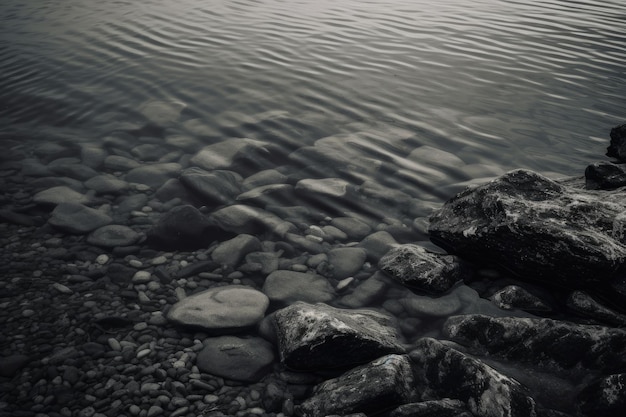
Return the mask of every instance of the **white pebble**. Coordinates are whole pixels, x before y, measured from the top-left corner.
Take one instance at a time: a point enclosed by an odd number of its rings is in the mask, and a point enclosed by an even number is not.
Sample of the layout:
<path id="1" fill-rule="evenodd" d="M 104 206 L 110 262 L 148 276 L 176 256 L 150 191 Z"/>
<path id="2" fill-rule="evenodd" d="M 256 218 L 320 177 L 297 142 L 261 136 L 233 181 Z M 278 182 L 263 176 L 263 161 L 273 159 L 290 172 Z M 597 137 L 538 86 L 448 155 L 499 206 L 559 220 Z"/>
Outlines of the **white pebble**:
<path id="1" fill-rule="evenodd" d="M 134 259 L 132 259 L 128 261 L 128 264 L 133 267 L 138 268 L 142 267 L 143 265 L 143 264 L 140 260 Z"/>
<path id="2" fill-rule="evenodd" d="M 51 285 L 54 289 L 60 293 L 65 294 L 72 294 L 73 292 L 71 289 L 64 285 L 59 283 L 55 283 Z"/>
<path id="3" fill-rule="evenodd" d="M 148 271 L 141 270 L 143 271 L 137 271 L 134 275 L 132 279 L 132 283 L 137 284 L 141 284 L 149 282 L 151 279 L 151 273 Z"/>
<path id="4" fill-rule="evenodd" d="M 167 262 L 167 258 L 164 256 L 159 256 L 151 260 L 152 265 L 159 265 L 163 264 Z"/>
<path id="5" fill-rule="evenodd" d="M 204 396 L 203 401 L 204 403 L 208 404 L 216 402 L 219 400 L 219 397 L 215 395 L 211 394 L 208 394 Z"/>
<path id="6" fill-rule="evenodd" d="M 136 355 L 137 359 L 140 359 L 147 356 L 151 353 L 151 349 L 147 348 L 147 349 L 140 350 Z"/>
<path id="7" fill-rule="evenodd" d="M 339 292 L 348 286 L 354 281 L 354 277 L 348 277 L 338 282 L 336 288 Z"/>

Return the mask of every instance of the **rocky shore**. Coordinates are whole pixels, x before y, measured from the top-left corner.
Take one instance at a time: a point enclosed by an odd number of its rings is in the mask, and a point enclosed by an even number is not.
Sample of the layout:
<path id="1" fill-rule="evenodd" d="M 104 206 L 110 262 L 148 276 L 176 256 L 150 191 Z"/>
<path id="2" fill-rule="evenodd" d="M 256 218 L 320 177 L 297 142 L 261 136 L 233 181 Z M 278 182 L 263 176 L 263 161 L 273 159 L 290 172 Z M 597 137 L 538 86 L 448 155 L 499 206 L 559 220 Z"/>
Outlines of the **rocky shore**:
<path id="1" fill-rule="evenodd" d="M 379 162 L 349 155 L 359 138 L 324 140 L 289 153 L 258 139 L 230 139 L 199 147 L 192 135 L 143 136 L 139 143 L 125 131 L 103 138 L 103 146 L 73 141 L 27 145 L 8 139 L 0 161 L 3 207 L 0 211 L 0 416 L 80 417 L 323 416 L 618 416 L 626 407 L 626 168 L 626 125 L 612 129 L 608 156 L 615 159 L 589 165 L 584 177 L 554 180 L 529 170 L 482 174 L 497 178 L 467 188 L 441 205 L 421 202 L 409 188 L 355 181 L 358 173 L 384 169 Z M 152 124 L 175 122 L 180 115 L 178 106 L 155 102 L 144 110 Z M 409 154 L 414 164 L 458 164 L 457 156 L 425 148 Z M 399 215 L 379 224 L 351 209 L 356 203 Z M 295 166 L 311 167 L 318 159 L 337 169 L 327 174 L 281 169 L 285 157 Z M 403 167 L 393 172 L 399 177 L 418 174 Z M 389 146 L 402 146 L 404 134 L 399 132 Z M 197 122 L 187 122 L 188 131 L 199 131 Z M 467 173 L 481 170 L 463 163 Z M 428 237 L 447 252 L 427 242 Z"/>

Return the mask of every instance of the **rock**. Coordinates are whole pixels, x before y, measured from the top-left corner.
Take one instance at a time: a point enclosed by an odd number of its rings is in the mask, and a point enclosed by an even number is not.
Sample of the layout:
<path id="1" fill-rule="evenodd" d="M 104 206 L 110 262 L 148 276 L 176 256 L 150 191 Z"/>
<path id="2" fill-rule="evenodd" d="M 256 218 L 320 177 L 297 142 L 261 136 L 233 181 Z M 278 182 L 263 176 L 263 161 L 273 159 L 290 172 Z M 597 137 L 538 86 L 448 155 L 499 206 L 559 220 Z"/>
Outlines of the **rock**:
<path id="1" fill-rule="evenodd" d="M 341 368 L 351 365 L 365 363 L 386 354 L 405 352 L 403 347 L 398 343 L 392 317 L 370 310 L 346 310 L 334 308 L 320 303 L 314 305 L 302 302 L 297 302 L 275 313 L 275 321 L 279 344 L 279 350 L 281 361 L 290 368 L 299 370 L 316 369 Z"/>
<path id="2" fill-rule="evenodd" d="M 626 166 L 619 164 L 615 164 L 604 161 L 591 164 L 585 169 L 586 189 L 599 189 L 608 190 L 626 186 Z"/>
<path id="3" fill-rule="evenodd" d="M 348 414 L 362 412 L 371 415 L 410 401 L 413 396 L 412 387 L 413 378 L 410 362 L 406 355 L 391 354 L 379 358 L 365 365 L 355 368 L 336 378 L 325 381 L 315 387 L 311 397 L 304 401 L 298 408 L 297 412 L 303 417 L 311 417 L 337 415 L 344 416 Z"/>
<path id="4" fill-rule="evenodd" d="M 226 233 L 219 228 L 213 225 L 199 210 L 192 206 L 188 205 L 175 207 L 161 217 L 151 229 L 147 232 L 147 240 L 148 244 L 156 248 L 167 250 L 188 250 L 206 248 L 212 242 L 219 239 L 231 237 L 232 233 Z"/>
<path id="5" fill-rule="evenodd" d="M 457 291 L 453 291 L 445 295 L 435 298 L 421 295 L 417 295 L 410 292 L 404 297 L 397 300 L 403 307 L 409 317 L 428 318 L 444 318 L 456 313 L 463 307 L 462 300 Z"/>
<path id="6" fill-rule="evenodd" d="M 116 212 L 120 214 L 124 214 L 136 210 L 141 210 L 148 202 L 148 196 L 144 194 L 133 194 L 124 198 L 120 203 L 117 208 Z"/>
<path id="7" fill-rule="evenodd" d="M 465 165 L 465 162 L 457 156 L 449 152 L 426 145 L 418 147 L 407 156 L 407 160 L 416 163 L 421 166 L 422 165 L 450 168 L 451 167 L 461 167 Z"/>
<path id="8" fill-rule="evenodd" d="M 257 337 L 243 338 L 231 336 L 222 336 L 204 340 L 204 347 L 198 354 L 196 364 L 201 371 L 231 380 L 247 382 L 257 382 L 271 370 L 274 360 L 273 346 L 263 339 Z"/>
<path id="9" fill-rule="evenodd" d="M 516 285 L 509 285 L 493 294 L 490 299 L 499 307 L 506 310 L 517 309 L 532 312 L 544 312 L 551 311 L 551 307 L 547 305 L 540 299 L 523 288 Z"/>
<path id="10" fill-rule="evenodd" d="M 69 233 L 80 234 L 86 234 L 100 227 L 107 225 L 113 221 L 111 217 L 101 211 L 76 203 L 60 203 L 52 212 L 48 223 L 61 230 Z"/>
<path id="11" fill-rule="evenodd" d="M 230 138 L 230 139 L 207 146 L 202 149 L 191 158 L 191 163 L 208 171 L 224 169 L 232 169 L 236 162 L 246 161 L 249 164 L 254 164 L 259 155 L 268 155 L 273 147 L 270 143 L 247 138 Z"/>
<path id="12" fill-rule="evenodd" d="M 624 211 L 624 196 L 604 192 L 583 190 L 560 184 L 543 176 L 528 170 L 514 170 L 482 186 L 468 189 L 452 198 L 430 218 L 431 223 L 429 231 L 433 242 L 460 256 L 474 260 L 494 262 L 524 278 L 532 278 L 577 289 L 581 287 L 609 281 L 626 262 L 626 247 L 623 243 L 626 218 Z"/>
<path id="13" fill-rule="evenodd" d="M 335 296 L 335 292 L 332 286 L 325 277 L 315 274 L 299 272 L 287 270 L 277 270 L 268 275 L 263 286 L 263 291 L 269 298 L 273 302 L 283 306 L 291 304 L 297 301 L 304 301 L 309 303 L 326 302 L 333 300 Z"/>
<path id="14" fill-rule="evenodd" d="M 366 252 L 363 248 L 347 247 L 332 248 L 328 253 L 328 261 L 332 269 L 332 276 L 338 280 L 349 277 L 357 273 L 362 268 L 367 256 Z"/>
<path id="15" fill-rule="evenodd" d="M 182 168 L 180 164 L 176 163 L 158 163 L 160 164 L 145 165 L 132 169 L 126 174 L 125 179 L 128 182 L 144 184 L 156 189 L 163 185 L 168 180 L 177 176 Z"/>
<path id="16" fill-rule="evenodd" d="M 583 389 L 578 396 L 579 402 L 578 406 L 581 415 L 586 416 L 620 417 L 626 409 L 626 373 L 620 373 L 607 376 L 595 381 Z"/>
<path id="17" fill-rule="evenodd" d="M 226 265 L 230 267 L 234 267 L 240 263 L 248 253 L 249 253 L 261 250 L 261 242 L 257 237 L 246 234 L 241 234 L 227 241 L 221 243 L 215 248 L 211 254 L 212 259 L 219 265 Z"/>
<path id="18" fill-rule="evenodd" d="M 87 188 L 93 190 L 99 194 L 117 194 L 121 193 L 125 191 L 129 188 L 129 184 L 125 181 L 119 179 L 112 175 L 104 174 L 102 175 L 98 175 L 91 178 L 84 183 Z"/>
<path id="19" fill-rule="evenodd" d="M 181 174 L 180 180 L 189 190 L 193 195 L 206 204 L 216 205 L 220 205 L 232 203 L 241 192 L 240 186 L 242 179 L 240 175 L 232 171 L 220 170 L 209 172 L 196 167 L 192 167 L 184 170 Z"/>
<path id="20" fill-rule="evenodd" d="M 162 157 L 168 153 L 168 149 L 162 146 L 162 144 L 150 143 L 146 143 L 135 146 L 131 149 L 130 153 L 136 158 L 140 161 L 149 162 L 153 162 L 158 160 Z"/>
<path id="21" fill-rule="evenodd" d="M 275 169 L 267 169 L 269 170 L 264 170 L 251 175 L 245 178 L 242 184 L 242 188 L 245 190 L 251 190 L 255 188 L 267 185 L 278 184 L 284 184 L 288 181 L 288 177 L 282 173 Z"/>
<path id="22" fill-rule="evenodd" d="M 20 354 L 14 354 L 12 355 L 0 357 L 0 377 L 12 378 L 16 375 L 19 370 L 29 363 L 31 359 L 28 356 Z"/>
<path id="23" fill-rule="evenodd" d="M 279 236 L 283 236 L 288 232 L 297 230 L 294 225 L 269 212 L 262 209 L 241 204 L 236 204 L 219 209 L 213 212 L 210 217 L 212 221 L 223 230 L 241 234 L 259 234 L 266 231 L 271 232 Z"/>
<path id="24" fill-rule="evenodd" d="M 396 245 L 398 245 L 398 243 L 392 235 L 385 231 L 378 231 L 364 238 L 359 244 L 359 247 L 365 248 L 368 259 L 377 262 Z"/>
<path id="25" fill-rule="evenodd" d="M 491 317 L 482 315 L 451 316 L 444 325 L 444 333 L 452 340 L 469 347 L 479 352 L 507 359 L 538 365 L 543 368 L 557 371 L 564 369 L 583 372 L 590 370 L 606 372 L 626 365 L 626 330 L 590 325 L 582 325 L 549 319 L 502 317 Z"/>
<path id="26" fill-rule="evenodd" d="M 269 304 L 268 297 L 263 293 L 246 286 L 230 285 L 214 288 L 191 295 L 173 305 L 166 315 L 169 320 L 180 325 L 201 327 L 213 331 L 223 331 L 251 327 L 262 319 Z"/>
<path id="27" fill-rule="evenodd" d="M 457 282 L 471 276 L 471 271 L 458 257 L 447 255 L 447 256 L 430 252 L 420 246 L 412 244 L 404 244 L 392 248 L 379 262 L 379 268 L 404 285 L 421 290 L 433 293 L 442 293 L 448 291 Z"/>
<path id="28" fill-rule="evenodd" d="M 304 197 L 317 199 L 322 198 L 346 198 L 353 187 L 349 182 L 339 178 L 325 178 L 323 179 L 305 179 L 298 181 L 295 187 L 295 192 Z"/>
<path id="29" fill-rule="evenodd" d="M 47 167 L 54 173 L 59 176 L 64 176 L 79 180 L 85 181 L 99 174 L 94 169 L 77 162 L 66 163 L 53 161 Z M 73 160 L 75 158 L 70 158 Z"/>
<path id="30" fill-rule="evenodd" d="M 586 293 L 581 291 L 574 291 L 567 297 L 567 307 L 579 314 L 615 326 L 626 327 L 626 315 L 617 312 L 603 305 Z"/>
<path id="31" fill-rule="evenodd" d="M 349 239 L 358 240 L 363 239 L 369 235 L 372 230 L 370 226 L 364 222 L 360 220 L 350 217 L 336 217 L 331 220 L 331 225 L 346 233 Z"/>
<path id="32" fill-rule="evenodd" d="M 524 387 L 516 381 L 498 372 L 484 363 L 468 356 L 432 338 L 424 338 L 417 341 L 415 349 L 408 353 L 413 363 L 416 391 L 421 393 L 422 399 L 450 398 L 463 401 L 473 415 L 484 417 L 532 417 L 536 415 L 535 404 L 532 398 L 528 396 Z"/>
<path id="33" fill-rule="evenodd" d="M 57 205 L 61 203 L 67 203 L 88 204 L 92 201 L 89 196 L 82 194 L 66 186 L 57 186 L 39 192 L 33 196 L 33 201 L 38 204 Z"/>
<path id="34" fill-rule="evenodd" d="M 149 122 L 157 126 L 166 127 L 174 124 L 180 117 L 182 111 L 187 105 L 178 101 L 167 101 L 149 100 L 140 106 L 139 110 L 146 118 Z"/>
<path id="35" fill-rule="evenodd" d="M 87 242 L 92 245 L 109 248 L 128 246 L 135 244 L 139 240 L 141 236 L 131 228 L 121 225 L 107 225 L 94 230 L 87 238 Z"/>
<path id="36" fill-rule="evenodd" d="M 619 126 L 612 128 L 610 134 L 611 142 L 610 140 L 610 145 L 607 149 L 606 155 L 610 157 L 614 157 L 622 161 L 626 161 L 626 124 L 624 124 Z"/>
<path id="37" fill-rule="evenodd" d="M 260 206 L 265 206 L 269 204 L 286 204 L 294 201 L 295 197 L 293 186 L 289 184 L 270 184 L 257 187 L 243 193 L 237 196 L 236 200 L 243 203 L 254 204 Z"/>
<path id="38" fill-rule="evenodd" d="M 351 308 L 362 308 L 375 303 L 379 300 L 383 298 L 389 285 L 388 278 L 380 272 L 376 272 L 376 273 L 361 283 L 350 293 L 344 296 L 340 301 L 341 305 Z"/>
<path id="39" fill-rule="evenodd" d="M 467 409 L 465 405 L 462 401 L 449 399 L 442 399 L 440 400 L 435 400 L 412 403 L 402 405 L 396 408 L 389 413 L 389 417 L 472 417 L 472 415 Z"/>
<path id="40" fill-rule="evenodd" d="M 137 161 L 130 158 L 118 155 L 110 155 L 105 158 L 104 163 L 104 168 L 110 171 L 122 171 L 126 172 L 139 167 L 142 165 Z"/>

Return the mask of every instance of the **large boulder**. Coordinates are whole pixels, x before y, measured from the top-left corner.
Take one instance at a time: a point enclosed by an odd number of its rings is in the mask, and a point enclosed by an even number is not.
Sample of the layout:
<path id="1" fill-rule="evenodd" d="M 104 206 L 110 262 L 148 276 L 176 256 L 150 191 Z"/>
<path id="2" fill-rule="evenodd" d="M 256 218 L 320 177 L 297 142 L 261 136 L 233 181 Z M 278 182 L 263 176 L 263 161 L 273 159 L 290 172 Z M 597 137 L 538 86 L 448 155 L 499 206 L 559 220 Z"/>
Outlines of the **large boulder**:
<path id="1" fill-rule="evenodd" d="M 515 170 L 481 186 L 467 189 L 451 199 L 430 218 L 430 233 L 432 241 L 453 253 L 469 259 L 494 262 L 524 278 L 531 278 L 576 288 L 595 285 L 601 280 L 608 284 L 623 266 L 626 259 L 626 248 L 624 244 L 626 227 L 625 193 L 584 190 L 561 184 L 534 172 L 526 170 Z"/>
<path id="2" fill-rule="evenodd" d="M 483 417 L 536 417 L 535 401 L 527 394 L 525 387 L 515 380 L 504 375 L 480 361 L 470 357 L 434 339 L 424 338 L 417 341 L 415 349 L 408 353 L 413 362 L 416 390 L 420 392 L 423 400 L 446 398 L 456 399 L 464 402 L 473 415 Z"/>
<path id="3" fill-rule="evenodd" d="M 347 310 L 339 309 L 320 303 L 314 305 L 302 302 L 298 302 L 275 313 L 275 322 L 281 361 L 290 368 L 302 370 L 315 369 L 342 368 L 351 365 L 365 363 L 386 354 L 403 353 L 404 349 L 397 340 L 396 330 L 391 317 L 372 310 Z"/>
<path id="4" fill-rule="evenodd" d="M 582 325 L 549 319 L 502 317 L 491 317 L 483 315 L 451 316 L 444 325 L 444 331 L 449 338 L 480 353 L 494 355 L 503 358 L 541 366 L 542 368 L 557 371 L 565 369 L 585 373 L 589 370 L 606 372 L 626 366 L 626 330 L 592 325 Z"/>
<path id="5" fill-rule="evenodd" d="M 300 415 L 304 417 L 311 417 L 335 415 L 346 415 L 352 413 L 363 412 L 368 414 L 382 411 L 409 402 L 414 397 L 412 384 L 413 380 L 411 365 L 407 355 L 390 354 L 377 359 L 365 365 L 355 368 L 336 378 L 325 381 L 315 387 L 312 396 L 303 402 L 298 409 Z"/>

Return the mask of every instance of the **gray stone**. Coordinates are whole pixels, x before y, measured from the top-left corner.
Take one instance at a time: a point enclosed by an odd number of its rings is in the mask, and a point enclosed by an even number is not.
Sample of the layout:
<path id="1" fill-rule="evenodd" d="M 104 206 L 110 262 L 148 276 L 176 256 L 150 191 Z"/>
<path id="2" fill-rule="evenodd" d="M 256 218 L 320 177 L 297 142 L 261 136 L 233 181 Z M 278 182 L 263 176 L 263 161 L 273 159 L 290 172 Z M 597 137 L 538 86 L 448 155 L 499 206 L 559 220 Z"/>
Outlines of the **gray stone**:
<path id="1" fill-rule="evenodd" d="M 168 149 L 161 144 L 151 143 L 146 143 L 135 146 L 131 149 L 130 153 L 140 161 L 149 162 L 153 162 L 158 160 L 162 157 L 168 153 Z"/>
<path id="2" fill-rule="evenodd" d="M 350 217 L 337 217 L 332 219 L 330 224 L 335 227 L 347 234 L 349 239 L 358 240 L 362 239 L 369 235 L 372 231 L 371 227 L 363 221 Z"/>
<path id="3" fill-rule="evenodd" d="M 626 315 L 617 312 L 601 304 L 588 294 L 581 291 L 574 291 L 567 297 L 567 307 L 574 311 L 576 313 L 615 326 L 626 327 Z"/>
<path id="4" fill-rule="evenodd" d="M 255 234 L 266 232 L 271 232 L 279 236 L 284 236 L 287 232 L 296 231 L 297 229 L 294 225 L 263 209 L 241 204 L 236 204 L 216 210 L 212 213 L 210 217 L 212 221 L 222 229 L 236 233 Z"/>
<path id="5" fill-rule="evenodd" d="M 139 240 L 141 236 L 131 228 L 121 225 L 106 225 L 91 232 L 87 238 L 87 242 L 93 245 L 109 248 L 128 246 L 135 244 Z"/>
<path id="6" fill-rule="evenodd" d="M 165 127 L 173 125 L 180 117 L 182 111 L 187 105 L 178 101 L 168 101 L 150 100 L 145 102 L 140 106 L 139 110 L 146 118 L 151 123 L 158 126 Z"/>
<path id="7" fill-rule="evenodd" d="M 123 214 L 128 213 L 134 210 L 139 210 L 143 208 L 148 202 L 148 196 L 145 194 L 133 194 L 126 197 L 122 200 L 117 208 L 117 213 Z"/>
<path id="8" fill-rule="evenodd" d="M 465 165 L 465 162 L 457 156 L 449 152 L 426 145 L 417 148 L 410 153 L 406 158 L 410 161 L 422 165 L 448 168 L 453 167 L 457 168 Z"/>
<path id="9" fill-rule="evenodd" d="M 283 184 L 287 182 L 288 178 L 287 176 L 275 169 L 267 169 L 269 170 L 264 170 L 251 175 L 245 178 L 242 184 L 242 188 L 245 190 L 251 190 L 255 188 L 267 185 L 276 184 Z"/>
<path id="10" fill-rule="evenodd" d="M 146 165 L 135 168 L 129 171 L 125 176 L 125 180 L 132 183 L 137 183 L 144 184 L 156 189 L 163 185 L 168 180 L 177 176 L 180 172 L 182 168 L 180 164 L 176 163 L 160 163 L 158 164 Z"/>
<path id="11" fill-rule="evenodd" d="M 607 376 L 595 381 L 583 389 L 578 396 L 578 407 L 581 415 L 586 416 L 621 417 L 626 409 L 626 373 L 620 373 Z"/>
<path id="12" fill-rule="evenodd" d="M 413 362 L 416 391 L 420 393 L 423 399 L 448 398 L 463 401 L 473 415 L 484 417 L 536 417 L 535 402 L 527 393 L 525 388 L 518 382 L 498 372 L 484 363 L 468 356 L 434 339 L 428 338 L 422 338 L 416 344 L 415 349 L 408 354 Z"/>
<path id="13" fill-rule="evenodd" d="M 76 179 L 81 181 L 85 181 L 99 174 L 92 168 L 77 162 L 64 164 L 62 163 L 58 164 L 54 164 L 55 160 L 48 166 L 51 171 L 60 176 L 65 176 Z"/>
<path id="14" fill-rule="evenodd" d="M 459 400 L 445 399 L 435 400 L 405 404 L 398 407 L 390 412 L 389 417 L 474 417 L 467 409 L 463 402 Z"/>
<path id="15" fill-rule="evenodd" d="M 617 126 L 611 129 L 610 134 L 610 145 L 607 149 L 606 156 L 614 157 L 622 161 L 626 161 L 626 124 L 622 124 L 624 125 Z"/>
<path id="16" fill-rule="evenodd" d="M 125 191 L 129 188 L 129 184 L 125 181 L 121 180 L 113 175 L 104 174 L 102 175 L 98 175 L 91 178 L 84 183 L 87 188 L 93 190 L 99 194 L 117 194 L 121 193 Z"/>
<path id="17" fill-rule="evenodd" d="M 626 186 L 626 167 L 622 164 L 614 164 L 606 161 L 602 161 L 591 164 L 585 169 L 586 189 L 601 189 L 608 190 Z"/>
<path id="18" fill-rule="evenodd" d="M 499 307 L 506 310 L 517 309 L 532 312 L 545 312 L 553 310 L 538 297 L 532 294 L 520 286 L 514 285 L 509 285 L 493 294 L 490 299 Z"/>
<path id="19" fill-rule="evenodd" d="M 322 197 L 325 198 L 343 198 L 347 197 L 353 187 L 349 182 L 339 178 L 325 178 L 323 179 L 305 179 L 298 181 L 295 187 L 295 191 L 300 195 L 305 197 L 316 198 Z"/>
<path id="20" fill-rule="evenodd" d="M 364 238 L 359 244 L 359 247 L 365 248 L 368 259 L 377 262 L 394 247 L 399 244 L 390 233 L 384 231 L 378 231 Z"/>
<path id="21" fill-rule="evenodd" d="M 215 248 L 211 254 L 212 259 L 219 265 L 226 265 L 230 267 L 234 267 L 240 263 L 248 253 L 261 250 L 261 242 L 257 237 L 246 234 L 241 234 L 227 241 L 221 243 Z"/>
<path id="22" fill-rule="evenodd" d="M 281 361 L 288 367 L 299 370 L 314 369 L 341 368 L 370 361 L 383 355 L 393 353 L 403 353 L 404 349 L 398 341 L 392 317 L 372 310 L 346 310 L 334 308 L 320 303 L 314 305 L 302 302 L 298 302 L 275 313 L 275 320 Z"/>
<path id="23" fill-rule="evenodd" d="M 229 285 L 229 286 L 216 287 L 187 297 L 175 304 L 167 313 L 167 318 L 175 323 L 188 326 L 195 326 L 214 331 L 223 331 L 251 327 L 262 319 L 269 304 L 268 296 L 247 286 Z"/>
<path id="24" fill-rule="evenodd" d="M 311 397 L 304 401 L 298 408 L 299 415 L 306 417 L 312 417 L 336 415 L 344 416 L 353 413 L 363 412 L 369 415 L 386 410 L 395 406 L 409 402 L 414 396 L 412 390 L 413 377 L 410 362 L 406 355 L 391 354 L 379 358 L 365 365 L 355 368 L 336 378 L 325 381 L 315 387 Z"/>
<path id="25" fill-rule="evenodd" d="M 191 163 L 207 170 L 231 169 L 237 160 L 245 159 L 249 159 L 256 154 L 261 154 L 268 153 L 272 147 L 269 143 L 257 140 L 246 138 L 231 138 L 221 142 L 206 146 L 191 158 Z"/>
<path id="26" fill-rule="evenodd" d="M 237 201 L 244 203 L 254 204 L 260 206 L 264 206 L 270 204 L 287 204 L 294 201 L 295 197 L 293 186 L 289 184 L 268 184 L 270 185 L 265 185 L 254 188 L 241 194 L 236 197 Z"/>
<path id="27" fill-rule="evenodd" d="M 101 211 L 76 203 L 61 203 L 52 211 L 49 223 L 55 227 L 66 232 L 77 234 L 86 234 L 98 228 L 106 225 L 112 222 L 112 218 Z"/>
<path id="28" fill-rule="evenodd" d="M 541 279 L 575 289 L 588 285 L 609 282 L 626 263 L 626 247 L 623 242 L 626 228 L 625 197 L 623 193 L 584 190 L 561 184 L 528 170 L 514 170 L 482 186 L 468 189 L 454 197 L 430 218 L 431 223 L 429 231 L 433 242 L 460 256 L 475 260 L 494 262 L 524 278 Z"/>
<path id="29" fill-rule="evenodd" d="M 231 380 L 247 382 L 257 382 L 271 371 L 274 360 L 273 346 L 263 339 L 257 337 L 243 338 L 231 336 L 222 336 L 204 340 L 204 347 L 198 354 L 196 364 L 201 371 Z"/>
<path id="30" fill-rule="evenodd" d="M 298 272 L 287 270 L 277 270 L 268 275 L 263 286 L 263 292 L 268 296 L 271 301 L 283 306 L 291 304 L 297 301 L 303 301 L 311 303 L 322 302 L 330 302 L 335 296 L 335 292 L 332 286 L 325 277 L 315 274 Z"/>
<path id="31" fill-rule="evenodd" d="M 142 165 L 139 162 L 133 159 L 126 157 L 118 155 L 110 155 L 105 158 L 104 163 L 104 168 L 111 171 L 129 171 Z"/>
<path id="32" fill-rule="evenodd" d="M 434 293 L 442 293 L 447 291 L 458 281 L 471 276 L 471 270 L 458 258 L 454 256 L 437 254 L 428 251 L 422 247 L 412 244 L 404 244 L 392 248 L 379 262 L 379 268 L 404 285 L 421 290 Z"/>
<path id="33" fill-rule="evenodd" d="M 351 308 L 362 308 L 366 306 L 374 304 L 383 298 L 389 286 L 389 278 L 377 271 L 375 274 L 362 282 L 350 293 L 346 295 L 339 301 L 341 305 Z"/>
<path id="34" fill-rule="evenodd" d="M 80 193 L 66 186 L 57 186 L 39 192 L 33 196 L 33 202 L 40 204 L 57 205 L 61 203 L 66 203 L 89 204 L 92 199 L 88 196 Z"/>
<path id="35" fill-rule="evenodd" d="M 604 372 L 626 366 L 626 330 L 590 325 L 582 325 L 549 319 L 502 317 L 491 317 L 483 315 L 451 316 L 444 325 L 444 332 L 449 338 L 478 352 L 527 363 L 540 364 L 543 368 L 557 371 L 565 369 L 582 373 L 592 370 Z"/>
<path id="36" fill-rule="evenodd" d="M 180 180 L 189 190 L 195 196 L 205 204 L 218 205 L 228 204 L 234 202 L 236 196 L 240 194 L 242 177 L 238 174 L 232 171 L 222 170 L 215 170 L 210 172 L 196 167 L 192 167 L 184 170 L 181 174 Z"/>
<path id="37" fill-rule="evenodd" d="M 342 247 L 338 248 L 334 248 L 328 252 L 328 261 L 332 269 L 332 274 L 334 278 L 339 279 L 350 277 L 360 271 L 366 259 L 367 254 L 363 248 L 349 247 Z"/>

